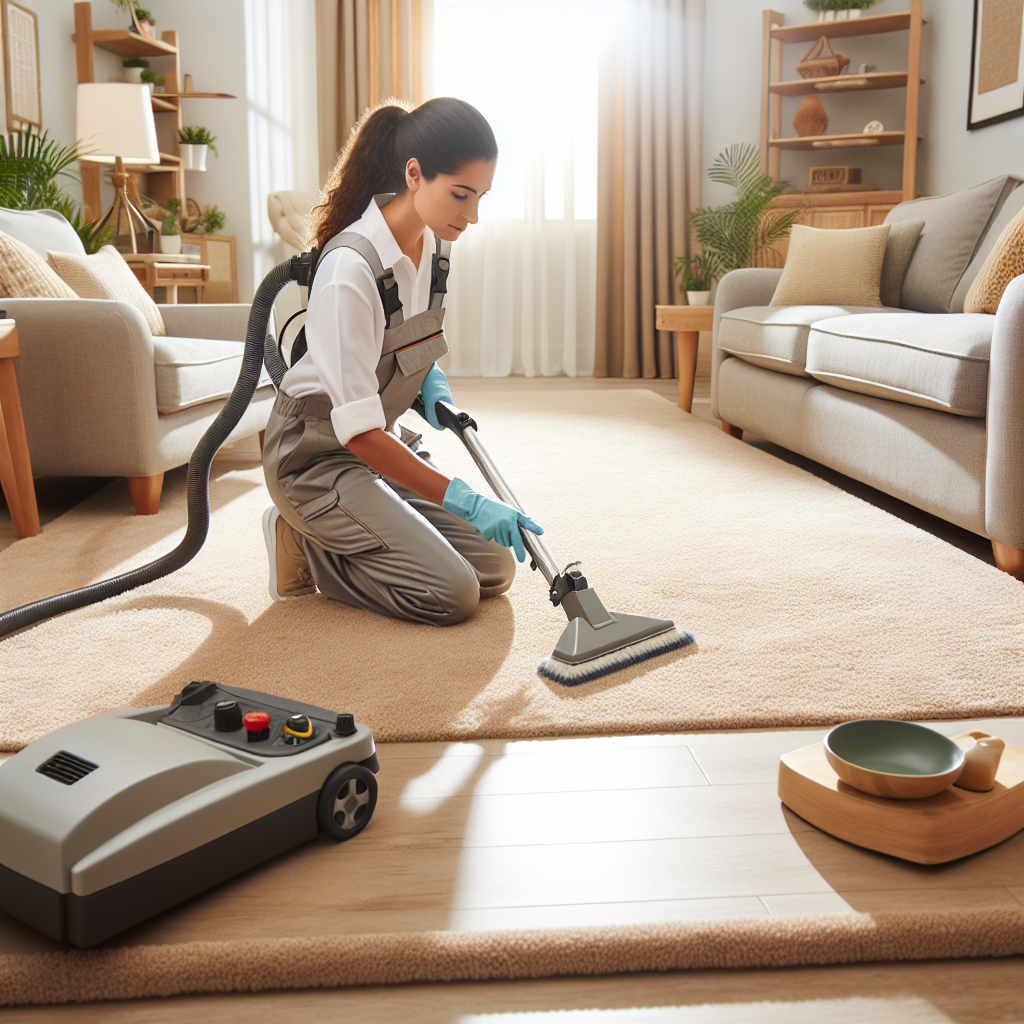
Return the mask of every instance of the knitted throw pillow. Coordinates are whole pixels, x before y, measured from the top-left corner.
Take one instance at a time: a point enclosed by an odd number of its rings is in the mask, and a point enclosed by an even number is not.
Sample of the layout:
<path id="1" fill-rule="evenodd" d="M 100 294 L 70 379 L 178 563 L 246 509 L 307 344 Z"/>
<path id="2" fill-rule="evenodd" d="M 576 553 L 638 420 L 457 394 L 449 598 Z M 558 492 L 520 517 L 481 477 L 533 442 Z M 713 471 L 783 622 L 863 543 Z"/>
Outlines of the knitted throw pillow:
<path id="1" fill-rule="evenodd" d="M 792 230 L 785 266 L 770 303 L 772 307 L 787 306 L 825 305 L 870 307 L 881 306 L 880 282 L 890 225 L 850 229 L 820 229 L 797 224 Z"/>
<path id="2" fill-rule="evenodd" d="M 0 231 L 0 297 L 19 298 L 78 298 L 76 294 L 47 264 L 38 254 L 12 236 Z"/>
<path id="3" fill-rule="evenodd" d="M 1002 231 L 966 295 L 964 305 L 964 313 L 984 313 L 995 314 L 1007 285 L 1013 278 L 1024 274 L 1024 209 Z"/>
<path id="4" fill-rule="evenodd" d="M 48 251 L 47 256 L 49 264 L 66 284 L 81 298 L 116 300 L 125 302 L 137 307 L 146 319 L 154 336 L 166 336 L 166 329 L 158 307 L 137 279 L 128 265 L 113 246 L 103 246 L 95 255 L 85 255 Z"/>

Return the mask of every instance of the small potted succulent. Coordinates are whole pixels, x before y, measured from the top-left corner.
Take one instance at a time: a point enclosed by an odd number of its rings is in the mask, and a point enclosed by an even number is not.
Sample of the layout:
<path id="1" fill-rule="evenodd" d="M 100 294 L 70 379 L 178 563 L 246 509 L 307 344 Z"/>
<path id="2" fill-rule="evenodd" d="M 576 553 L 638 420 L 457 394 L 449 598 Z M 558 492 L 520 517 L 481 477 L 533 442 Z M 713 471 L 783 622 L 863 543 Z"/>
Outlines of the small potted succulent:
<path id="1" fill-rule="evenodd" d="M 138 0 L 110 0 L 118 9 L 127 13 L 130 19 L 129 30 L 155 39 L 154 30 L 155 20 L 151 12 L 138 6 Z"/>
<path id="2" fill-rule="evenodd" d="M 149 87 L 151 93 L 164 91 L 165 77 L 157 74 L 148 69 L 142 71 L 141 76 L 141 81 Z"/>
<path id="3" fill-rule="evenodd" d="M 136 3 L 135 8 L 135 14 L 140 29 L 142 33 L 151 37 L 155 38 L 154 32 L 155 20 L 150 11 L 141 7 Z"/>
<path id="4" fill-rule="evenodd" d="M 179 146 L 183 170 L 206 171 L 207 149 L 212 150 L 215 156 L 219 155 L 215 145 L 216 137 L 206 128 L 202 126 L 188 126 L 178 130 Z"/>
<path id="5" fill-rule="evenodd" d="M 144 74 L 149 68 L 149 63 L 145 59 L 138 57 L 131 56 L 124 58 L 122 64 L 124 71 L 124 78 L 126 82 L 133 84 L 142 84 Z"/>
<path id="6" fill-rule="evenodd" d="M 716 275 L 714 263 L 709 255 L 702 254 L 697 256 L 687 257 L 678 257 L 675 262 L 677 279 L 681 274 L 689 305 L 707 305 L 710 299 L 712 284 Z"/>

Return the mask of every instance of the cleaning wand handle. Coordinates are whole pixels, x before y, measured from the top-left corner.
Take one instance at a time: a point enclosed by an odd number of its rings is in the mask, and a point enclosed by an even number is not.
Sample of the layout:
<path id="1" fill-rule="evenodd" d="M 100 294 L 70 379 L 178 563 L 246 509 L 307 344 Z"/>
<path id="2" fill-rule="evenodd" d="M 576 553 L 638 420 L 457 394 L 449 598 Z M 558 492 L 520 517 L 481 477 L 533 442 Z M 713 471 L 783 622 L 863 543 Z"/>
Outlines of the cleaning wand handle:
<path id="1" fill-rule="evenodd" d="M 520 502 L 478 437 L 476 421 L 469 414 L 446 402 L 438 401 L 435 407 L 438 422 L 458 435 L 486 481 L 498 498 L 520 511 L 526 513 Z M 550 587 L 561 572 L 551 553 L 537 535 L 520 527 L 520 532 L 525 546 Z M 422 401 L 418 396 L 413 406 L 414 410 L 423 416 L 425 411 Z"/>

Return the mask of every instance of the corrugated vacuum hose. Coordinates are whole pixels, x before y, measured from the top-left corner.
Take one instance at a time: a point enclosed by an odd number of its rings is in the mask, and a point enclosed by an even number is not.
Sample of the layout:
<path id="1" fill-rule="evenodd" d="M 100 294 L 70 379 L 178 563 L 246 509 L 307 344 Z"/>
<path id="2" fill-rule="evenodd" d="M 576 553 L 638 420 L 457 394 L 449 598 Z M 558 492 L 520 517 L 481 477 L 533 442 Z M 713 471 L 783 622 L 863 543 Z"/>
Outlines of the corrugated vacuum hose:
<path id="1" fill-rule="evenodd" d="M 189 461 L 187 477 L 187 529 L 181 542 L 171 551 L 150 563 L 122 574 L 73 591 L 36 601 L 0 615 L 0 639 L 45 619 L 111 598 L 173 573 L 192 560 L 204 545 L 210 525 L 209 476 L 213 459 L 250 404 L 258 385 L 264 361 L 265 340 L 274 302 L 280 290 L 292 280 L 302 281 L 308 277 L 311 256 L 307 253 L 283 262 L 271 270 L 260 285 L 251 305 L 241 371 L 232 391 L 218 415 L 199 441 Z M 266 346 L 267 369 L 278 384 L 283 363 L 275 342 Z"/>

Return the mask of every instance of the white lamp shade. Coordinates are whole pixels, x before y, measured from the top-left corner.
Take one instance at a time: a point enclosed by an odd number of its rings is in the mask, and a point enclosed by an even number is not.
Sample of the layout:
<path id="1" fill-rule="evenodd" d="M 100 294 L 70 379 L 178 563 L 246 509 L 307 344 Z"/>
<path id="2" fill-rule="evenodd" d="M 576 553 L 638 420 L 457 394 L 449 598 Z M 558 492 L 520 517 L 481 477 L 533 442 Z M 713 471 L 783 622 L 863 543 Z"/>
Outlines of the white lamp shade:
<path id="1" fill-rule="evenodd" d="M 112 164 L 117 156 L 130 164 L 158 164 L 160 160 L 152 107 L 151 94 L 147 86 L 122 83 L 84 83 L 77 86 L 76 137 L 84 159 Z"/>

